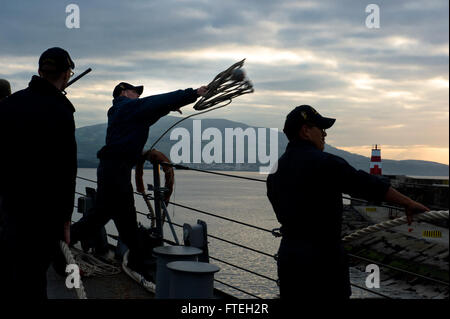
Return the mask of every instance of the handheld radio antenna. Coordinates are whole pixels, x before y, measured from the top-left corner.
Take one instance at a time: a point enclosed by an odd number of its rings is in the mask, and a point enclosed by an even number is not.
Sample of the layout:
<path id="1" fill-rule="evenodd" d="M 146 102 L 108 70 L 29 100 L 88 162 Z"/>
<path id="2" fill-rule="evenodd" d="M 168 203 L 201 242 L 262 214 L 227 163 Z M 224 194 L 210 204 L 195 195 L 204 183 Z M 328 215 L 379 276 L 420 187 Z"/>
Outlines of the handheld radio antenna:
<path id="1" fill-rule="evenodd" d="M 90 68 L 89 68 L 82 73 L 67 83 L 66 88 L 73 84 L 73 83 L 77 81 L 82 77 L 84 76 L 91 71 L 93 70 Z"/>

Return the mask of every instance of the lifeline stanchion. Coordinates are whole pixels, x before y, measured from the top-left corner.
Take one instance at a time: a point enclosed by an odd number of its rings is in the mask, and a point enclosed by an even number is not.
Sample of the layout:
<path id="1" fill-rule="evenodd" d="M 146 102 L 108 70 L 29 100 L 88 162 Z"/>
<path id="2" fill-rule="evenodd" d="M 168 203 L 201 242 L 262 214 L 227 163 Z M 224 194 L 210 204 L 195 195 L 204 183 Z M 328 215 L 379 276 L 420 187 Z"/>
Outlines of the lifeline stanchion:
<path id="1" fill-rule="evenodd" d="M 175 206 L 183 208 L 203 214 L 215 217 L 221 219 L 236 223 L 242 225 L 256 229 L 264 231 L 270 233 L 276 237 L 279 237 L 277 233 L 275 232 L 274 234 L 274 230 L 267 229 L 236 220 L 222 216 L 208 212 L 191 207 L 173 202 L 169 201 L 169 203 Z M 150 199 L 155 199 L 151 195 L 147 195 Z"/>

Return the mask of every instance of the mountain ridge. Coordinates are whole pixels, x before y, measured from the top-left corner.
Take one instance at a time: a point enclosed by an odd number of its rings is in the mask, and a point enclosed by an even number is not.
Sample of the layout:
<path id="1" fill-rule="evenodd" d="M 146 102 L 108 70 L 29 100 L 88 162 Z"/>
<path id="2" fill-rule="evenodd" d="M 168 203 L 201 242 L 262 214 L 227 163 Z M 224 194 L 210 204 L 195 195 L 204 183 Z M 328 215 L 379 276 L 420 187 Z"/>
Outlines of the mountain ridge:
<path id="1" fill-rule="evenodd" d="M 78 148 L 78 163 L 79 167 L 97 167 L 98 163 L 96 156 L 98 150 L 104 145 L 107 125 L 106 123 L 91 125 L 77 128 L 76 133 Z M 449 176 L 449 166 L 438 162 L 411 159 L 403 160 L 382 159 L 382 164 L 383 174 L 390 175 L 444 176 Z M 187 166 L 206 169 L 223 170 L 236 170 L 257 171 L 260 165 L 267 166 L 263 163 L 248 163 L 248 143 L 245 143 L 245 162 L 241 164 L 227 164 L 223 159 L 221 164 L 217 163 L 208 164 L 204 163 L 194 164 L 181 163 Z M 341 150 L 330 145 L 326 144 L 325 151 L 341 157 L 354 167 L 365 171 L 369 171 L 370 158 L 365 156 Z M 222 134 L 222 140 L 223 140 L 225 128 L 241 128 L 244 130 L 248 128 L 254 128 L 256 133 L 258 128 L 243 123 L 222 119 L 201 119 L 201 132 L 210 127 L 217 128 Z M 167 116 L 162 118 L 150 128 L 149 138 L 144 149 L 148 149 L 159 136 L 169 127 L 181 118 L 179 117 Z M 180 140 L 170 140 L 170 132 L 168 132 L 159 142 L 155 147 L 169 156 L 171 147 Z M 278 132 L 278 158 L 283 153 L 288 142 L 285 136 L 282 132 Z M 176 126 L 172 130 L 176 128 L 185 128 L 190 134 L 190 140 L 192 137 L 194 119 L 187 119 Z M 201 145 L 201 149 L 211 141 L 202 139 Z M 270 133 L 266 133 L 266 150 L 269 150 L 268 142 Z M 233 154 L 236 154 L 236 146 L 233 142 L 234 150 Z"/>

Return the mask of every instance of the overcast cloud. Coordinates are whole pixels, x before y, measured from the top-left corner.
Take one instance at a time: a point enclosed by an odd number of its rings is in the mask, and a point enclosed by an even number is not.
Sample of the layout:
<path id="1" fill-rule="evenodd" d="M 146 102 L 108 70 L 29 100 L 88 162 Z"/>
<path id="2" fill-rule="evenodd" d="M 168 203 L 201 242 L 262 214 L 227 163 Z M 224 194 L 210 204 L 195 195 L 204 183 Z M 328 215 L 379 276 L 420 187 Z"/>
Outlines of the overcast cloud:
<path id="1" fill-rule="evenodd" d="M 296 105 L 311 104 L 323 115 L 337 118 L 336 124 L 329 130 L 327 143 L 369 157 L 371 144 L 382 144 L 383 158 L 402 159 L 420 159 L 448 163 L 449 147 L 449 85 L 448 64 L 449 60 L 448 1 L 376 1 L 380 8 L 380 29 L 370 29 L 365 26 L 367 1 L 233 1 L 188 0 L 152 1 L 19 1 L 3 1 L 0 16 L 0 77 L 10 80 L 14 91 L 24 88 L 36 70 L 39 55 L 47 48 L 57 46 L 67 49 L 75 62 L 77 73 L 91 66 L 94 71 L 68 90 L 68 96 L 76 107 L 75 119 L 78 127 L 106 122 L 106 112 L 111 104 L 113 86 L 122 81 L 145 85 L 144 96 L 206 84 L 218 73 L 236 61 L 246 58 L 245 68 L 255 87 L 255 93 L 237 98 L 229 107 L 203 115 L 212 118 L 225 118 L 257 126 L 282 128 L 286 114 Z M 68 29 L 65 25 L 67 14 L 64 9 L 72 2 L 80 7 L 80 29 Z M 185 108 L 187 115 L 195 111 Z"/>

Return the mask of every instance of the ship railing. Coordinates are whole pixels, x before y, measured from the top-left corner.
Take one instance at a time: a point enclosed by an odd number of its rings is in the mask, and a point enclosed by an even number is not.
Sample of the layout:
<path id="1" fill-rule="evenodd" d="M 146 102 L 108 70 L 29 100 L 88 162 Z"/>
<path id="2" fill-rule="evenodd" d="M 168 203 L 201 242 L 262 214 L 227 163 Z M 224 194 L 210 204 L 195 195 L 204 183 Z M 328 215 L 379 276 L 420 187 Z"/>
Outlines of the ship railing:
<path id="1" fill-rule="evenodd" d="M 269 233 L 276 237 L 280 237 L 281 235 L 278 228 L 272 229 L 268 229 L 223 216 L 203 210 L 170 201 L 168 202 L 174 206 L 180 207 L 193 212 L 210 216 L 257 230 Z M 369 263 L 374 263 L 380 266 L 402 273 L 415 276 L 436 283 L 448 286 L 449 283 L 392 266 L 382 264 L 377 261 L 351 254 L 347 254 L 351 257 Z M 177 169 L 190 170 L 210 174 L 230 177 L 233 178 L 266 183 L 266 180 L 218 172 L 187 167 L 179 164 L 163 163 L 160 165 L 169 165 Z M 266 252 L 208 233 L 207 236 L 234 246 L 251 251 L 264 256 L 272 258 L 276 261 L 278 258 L 277 254 L 273 254 Z M 229 266 L 278 284 L 278 280 L 252 270 L 234 264 L 214 256 L 208 256 L 212 259 Z M 216 282 L 252 297 L 260 299 L 263 298 L 250 292 L 216 279 L 214 279 Z M 388 295 L 351 283 L 352 286 L 370 293 L 385 298 L 392 299 Z M 159 165 L 154 165 L 153 169 L 155 181 L 155 191 L 159 186 Z M 149 213 L 144 213 L 136 210 L 136 213 L 145 216 L 150 219 L 156 219 L 157 223 L 161 221 L 158 215 L 154 217 Z M 183 228 L 183 226 L 169 220 L 165 220 L 169 225 Z M 83 177 L 77 176 L 79 179 L 97 184 L 97 181 Z M 367 201 L 350 197 L 343 196 L 343 199 L 365 202 Z M 393 209 L 403 210 L 401 208 L 380 204 L 376 206 L 381 206 Z M 175 245 L 179 243 L 164 239 L 164 242 Z M 146 197 L 154 201 L 156 196 L 152 196 L 147 193 Z M 75 193 L 81 196 L 86 196 L 85 194 L 77 192 Z M 137 195 L 142 195 L 141 193 L 133 192 Z M 162 227 L 160 223 L 159 227 Z"/>

